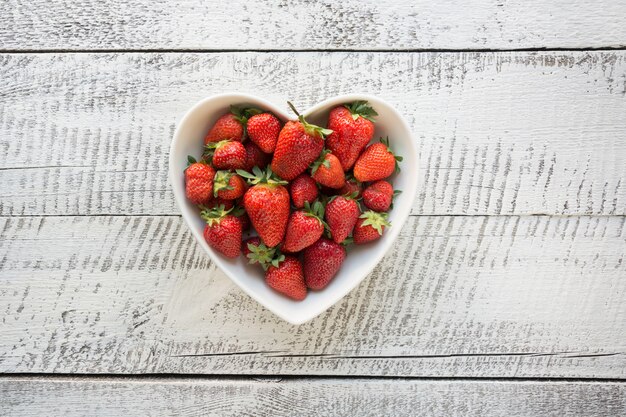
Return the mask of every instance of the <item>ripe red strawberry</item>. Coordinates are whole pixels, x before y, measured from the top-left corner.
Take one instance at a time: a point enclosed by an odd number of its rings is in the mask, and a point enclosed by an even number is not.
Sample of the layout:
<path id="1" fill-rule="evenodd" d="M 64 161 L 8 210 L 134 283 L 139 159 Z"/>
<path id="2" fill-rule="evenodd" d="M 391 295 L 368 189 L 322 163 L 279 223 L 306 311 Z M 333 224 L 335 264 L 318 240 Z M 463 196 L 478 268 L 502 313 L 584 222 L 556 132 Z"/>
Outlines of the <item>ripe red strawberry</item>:
<path id="1" fill-rule="evenodd" d="M 242 118 L 242 110 L 232 106 L 230 112 L 225 114 L 218 119 L 209 131 L 204 141 L 205 145 L 212 142 L 219 142 L 223 140 L 229 140 L 242 142 L 244 139 L 244 129 L 245 119 Z"/>
<path id="2" fill-rule="evenodd" d="M 316 180 L 321 185 L 335 189 L 342 188 L 345 184 L 345 175 L 340 162 L 335 155 L 326 150 L 325 149 L 311 167 L 312 178 Z"/>
<path id="3" fill-rule="evenodd" d="M 315 243 L 322 235 L 324 231 L 324 225 L 323 221 L 324 213 L 324 206 L 318 201 L 311 206 L 307 201 L 305 204 L 305 209 L 296 211 L 291 214 L 287 227 L 285 238 L 282 247 L 283 252 L 295 253 Z"/>
<path id="4" fill-rule="evenodd" d="M 206 204 L 202 205 L 204 209 L 211 209 L 216 208 L 221 205 L 222 206 L 224 206 L 225 210 L 229 210 L 233 208 L 235 204 L 234 200 L 227 200 L 219 198 L 214 198 Z"/>
<path id="5" fill-rule="evenodd" d="M 251 141 L 258 145 L 261 150 L 266 153 L 273 153 L 275 148 L 276 144 L 281 128 L 281 123 L 272 113 L 262 113 L 251 117 L 247 120 L 247 133 Z"/>
<path id="6" fill-rule="evenodd" d="M 242 229 L 240 219 L 228 213 L 231 210 L 226 210 L 220 205 L 218 208 L 204 211 L 200 214 L 207 223 L 204 230 L 204 237 L 208 244 L 216 250 L 229 258 L 235 258 L 239 256 L 242 236 Z"/>
<path id="7" fill-rule="evenodd" d="M 244 145 L 246 152 L 246 161 L 244 169 L 249 172 L 252 172 L 253 167 L 257 166 L 262 169 L 265 169 L 271 160 L 271 156 L 261 151 L 261 149 L 255 144 L 251 142 L 246 142 Z"/>
<path id="8" fill-rule="evenodd" d="M 295 257 L 289 256 L 283 257 L 285 259 L 277 261 L 278 267 L 273 262 L 266 272 L 266 282 L 270 287 L 279 292 L 292 299 L 299 301 L 303 300 L 307 294 L 307 290 L 305 282 L 301 262 Z"/>
<path id="9" fill-rule="evenodd" d="M 354 195 L 356 199 L 361 198 L 363 185 L 358 181 L 349 173 L 346 177 L 346 181 L 343 187 L 339 190 L 338 195 Z"/>
<path id="10" fill-rule="evenodd" d="M 294 207 L 299 208 L 299 209 L 304 207 L 305 202 L 312 203 L 318 196 L 319 192 L 315 181 L 308 174 L 302 174 L 289 183 L 289 189 Z"/>
<path id="11" fill-rule="evenodd" d="M 289 194 L 287 190 L 283 185 L 287 183 L 275 178 L 270 168 L 265 173 L 255 166 L 252 174 L 242 170 L 237 170 L 237 173 L 248 180 L 253 186 L 244 194 L 244 207 L 250 218 L 252 224 L 265 244 L 270 247 L 277 246 L 283 239 L 290 213 Z"/>
<path id="12" fill-rule="evenodd" d="M 285 180 L 290 181 L 305 171 L 317 158 L 321 152 L 324 146 L 324 136 L 332 131 L 307 123 L 303 116 L 299 115 L 291 103 L 289 103 L 292 108 L 298 115 L 298 121 L 288 121 L 280 132 L 271 164 L 272 170 L 280 177 Z"/>
<path id="13" fill-rule="evenodd" d="M 388 141 L 381 138 L 381 142 L 373 144 L 366 148 L 364 152 L 359 157 L 354 166 L 354 175 L 356 179 L 362 182 L 380 180 L 389 177 L 395 170 L 399 170 L 398 162 L 403 159 L 399 156 L 395 156 L 389 147 Z"/>
<path id="14" fill-rule="evenodd" d="M 193 157 L 189 156 L 188 159 L 190 164 L 186 169 L 184 173 L 185 181 L 185 193 L 187 198 L 193 203 L 199 205 L 209 203 L 213 195 L 213 182 L 215 171 L 210 165 L 196 161 Z"/>
<path id="15" fill-rule="evenodd" d="M 359 204 L 352 198 L 345 196 L 336 196 L 327 204 L 325 217 L 333 240 L 337 243 L 341 243 L 351 234 L 360 214 Z"/>
<path id="16" fill-rule="evenodd" d="M 214 196 L 226 200 L 233 200 L 243 196 L 246 190 L 246 183 L 242 177 L 229 171 L 220 170 L 216 172 L 214 179 Z"/>
<path id="17" fill-rule="evenodd" d="M 383 180 L 379 180 L 368 186 L 363 192 L 363 202 L 366 207 L 377 212 L 385 212 L 390 208 L 394 194 L 393 186 L 388 182 Z"/>
<path id="18" fill-rule="evenodd" d="M 213 165 L 217 169 L 243 169 L 246 165 L 247 154 L 244 146 L 241 142 L 225 140 L 215 143 L 210 143 L 206 146 L 207 150 L 205 153 L 210 157 Z"/>
<path id="19" fill-rule="evenodd" d="M 351 169 L 361 152 L 373 137 L 374 131 L 373 116 L 377 116 L 377 113 L 370 107 L 366 101 L 358 101 L 337 107 L 331 110 L 329 115 L 328 128 L 334 131 L 327 137 L 327 146 L 337 157 L 340 161 L 344 171 Z"/>
<path id="20" fill-rule="evenodd" d="M 249 217 L 243 208 L 242 209 L 242 213 L 236 216 L 240 219 L 242 226 L 242 231 L 248 231 L 251 227 L 251 222 Z"/>
<path id="21" fill-rule="evenodd" d="M 355 226 L 353 234 L 353 239 L 355 244 L 364 244 L 378 239 L 386 228 L 392 225 L 387 221 L 388 213 L 379 213 L 372 211 L 365 211 L 359 218 Z"/>
<path id="22" fill-rule="evenodd" d="M 322 237 L 312 245 L 306 248 L 303 253 L 303 270 L 306 284 L 308 288 L 315 290 L 320 290 L 326 287 L 337 273 L 346 256 L 346 251 L 344 246 L 333 241 Z"/>

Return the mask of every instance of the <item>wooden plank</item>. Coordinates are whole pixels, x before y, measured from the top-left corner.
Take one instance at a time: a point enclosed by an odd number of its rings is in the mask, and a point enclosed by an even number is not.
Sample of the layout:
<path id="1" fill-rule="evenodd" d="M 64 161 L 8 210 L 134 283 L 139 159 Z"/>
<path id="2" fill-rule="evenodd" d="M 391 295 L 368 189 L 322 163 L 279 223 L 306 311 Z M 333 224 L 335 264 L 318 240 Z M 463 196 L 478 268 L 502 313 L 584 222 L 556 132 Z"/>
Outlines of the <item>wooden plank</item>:
<path id="1" fill-rule="evenodd" d="M 1 56 L 0 112 L 0 215 L 177 214 L 166 170 L 169 145 L 178 117 L 197 100 L 215 93 L 236 90 L 251 92 L 279 103 L 291 98 L 302 108 L 334 95 L 362 91 L 382 96 L 404 113 L 419 139 L 421 156 L 420 187 L 413 214 L 626 214 L 626 99 L 626 51 L 612 52 L 514 53 L 305 53 L 133 54 L 54 54 Z"/>
<path id="2" fill-rule="evenodd" d="M 0 218 L 0 305 L 2 309 L 2 337 L 0 341 L 0 372 L 121 373 L 169 372 L 174 373 L 425 376 L 626 378 L 626 308 L 623 301 L 626 295 L 626 217 L 454 216 L 411 217 L 391 252 L 359 287 L 322 316 L 298 327 L 282 322 L 243 293 L 207 260 L 179 217 L 70 217 Z"/>
<path id="3" fill-rule="evenodd" d="M 35 416 L 53 414 L 68 416 L 143 416 L 147 415 L 206 416 L 280 416 L 287 415 L 310 416 L 330 415 L 361 416 L 508 416 L 512 417 L 523 416 L 616 416 L 626 414 L 626 387 L 625 383 L 575 382 L 447 381 L 443 380 L 325 379 L 250 380 L 246 379 L 221 380 L 209 379 L 131 379 L 63 378 L 45 379 L 6 377 L 0 379 L 0 394 L 3 398 L 2 414 L 13 416 Z"/>
<path id="4" fill-rule="evenodd" d="M 441 4 L 436 2 L 403 0 L 382 3 L 374 0 L 354 0 L 314 2 L 304 1 L 288 2 L 258 1 L 251 3 L 241 0 L 225 2 L 200 0 L 190 0 L 183 3 L 136 1 L 122 4 L 113 0 L 86 3 L 9 0 L 0 19 L 0 47 L 11 50 L 202 49 L 211 50 L 288 49 L 489 49 L 614 47 L 626 45 L 626 29 L 623 23 L 626 15 L 626 3 L 622 0 L 600 0 L 593 2 L 578 0 L 564 1 L 519 0 L 503 1 L 477 0 L 468 1 L 452 0 Z"/>

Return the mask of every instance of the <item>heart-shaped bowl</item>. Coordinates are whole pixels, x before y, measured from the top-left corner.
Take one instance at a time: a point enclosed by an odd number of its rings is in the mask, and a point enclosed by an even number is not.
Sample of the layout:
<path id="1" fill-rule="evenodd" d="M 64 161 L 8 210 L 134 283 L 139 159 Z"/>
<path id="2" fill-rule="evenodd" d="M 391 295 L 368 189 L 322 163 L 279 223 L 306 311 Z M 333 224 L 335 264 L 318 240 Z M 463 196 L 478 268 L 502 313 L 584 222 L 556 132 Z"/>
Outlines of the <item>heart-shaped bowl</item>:
<path id="1" fill-rule="evenodd" d="M 389 137 L 390 146 L 395 153 L 403 157 L 401 172 L 391 178 L 394 189 L 403 191 L 394 199 L 394 206 L 389 215 L 389 220 L 392 224 L 377 241 L 362 246 L 352 245 L 348 248 L 348 254 L 339 272 L 325 289 L 318 291 L 310 291 L 304 301 L 294 301 L 276 292 L 265 284 L 263 270 L 257 265 L 249 265 L 243 257 L 229 259 L 214 251 L 203 238 L 205 223 L 199 215 L 199 210 L 185 198 L 184 172 L 188 154 L 199 159 L 203 151 L 203 139 L 217 118 L 228 111 L 230 105 L 258 107 L 273 113 L 284 122 L 295 117 L 266 100 L 250 95 L 238 93 L 226 93 L 206 98 L 195 105 L 185 114 L 175 131 L 170 151 L 169 169 L 174 195 L 183 217 L 198 243 L 218 266 L 245 292 L 279 317 L 293 324 L 301 324 L 319 315 L 351 291 L 372 271 L 392 245 L 409 215 L 416 192 L 418 179 L 418 155 L 415 141 L 406 121 L 390 104 L 376 97 L 360 94 L 343 95 L 326 100 L 303 112 L 308 121 L 322 126 L 326 126 L 329 111 L 335 106 L 359 100 L 366 100 L 378 113 L 375 125 L 375 142 L 380 137 Z"/>

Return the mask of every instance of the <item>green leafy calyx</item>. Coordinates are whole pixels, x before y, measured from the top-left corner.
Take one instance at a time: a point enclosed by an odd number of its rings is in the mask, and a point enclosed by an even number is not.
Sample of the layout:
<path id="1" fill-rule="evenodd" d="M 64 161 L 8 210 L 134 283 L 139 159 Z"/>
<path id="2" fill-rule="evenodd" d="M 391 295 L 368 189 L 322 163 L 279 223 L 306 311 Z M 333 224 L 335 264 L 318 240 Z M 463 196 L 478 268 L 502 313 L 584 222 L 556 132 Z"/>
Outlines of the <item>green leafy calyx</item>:
<path id="1" fill-rule="evenodd" d="M 276 257 L 276 253 L 277 249 L 267 247 L 264 243 L 260 243 L 257 245 L 248 242 L 247 246 L 250 252 L 247 256 L 249 263 L 254 264 L 258 263 L 266 270 L 272 265 Z M 285 259 L 283 254 L 283 258 L 281 261 Z"/>
<path id="2" fill-rule="evenodd" d="M 222 170 L 217 171 L 214 177 L 214 197 L 218 197 L 218 192 L 224 190 L 232 190 L 235 188 L 229 185 L 230 180 L 234 174 L 228 171 Z"/>
<path id="3" fill-rule="evenodd" d="M 241 124 L 245 126 L 249 118 L 255 115 L 263 113 L 264 111 L 258 108 L 252 107 L 244 107 L 242 108 L 231 105 L 230 107 L 230 111 Z"/>
<path id="4" fill-rule="evenodd" d="M 317 160 L 311 165 L 311 175 L 314 175 L 320 167 L 320 166 L 324 166 L 326 169 L 330 169 L 330 162 L 326 157 L 330 152 L 329 150 L 325 149 L 321 152 L 321 153 Z"/>
<path id="5" fill-rule="evenodd" d="M 203 219 L 210 226 L 216 225 L 220 223 L 223 218 L 231 212 L 232 208 L 227 210 L 226 210 L 224 205 L 220 205 L 211 209 L 206 209 L 202 210 L 200 214 Z"/>
<path id="6" fill-rule="evenodd" d="M 343 105 L 351 112 L 352 118 L 356 121 L 360 117 L 361 117 L 374 123 L 374 116 L 378 116 L 378 113 L 369 105 L 367 101 L 356 101 L 352 103 L 347 103 Z"/>
<path id="7" fill-rule="evenodd" d="M 289 183 L 281 179 L 270 169 L 269 165 L 265 171 L 261 170 L 259 167 L 255 166 L 253 169 L 252 173 L 241 169 L 236 170 L 237 174 L 244 178 L 249 184 L 254 185 L 260 184 L 281 185 L 285 185 Z"/>
<path id="8" fill-rule="evenodd" d="M 325 212 L 324 205 L 320 201 L 316 200 L 312 205 L 307 201 L 305 201 L 304 206 L 304 213 L 306 216 L 316 218 L 321 224 L 325 226 L 325 222 L 323 220 Z"/>
<path id="9" fill-rule="evenodd" d="M 388 215 L 387 213 L 379 213 L 372 211 L 365 211 L 360 217 L 361 219 L 365 219 L 361 225 L 361 227 L 370 226 L 376 230 L 381 236 L 383 232 L 383 227 L 390 227 L 391 223 L 387 221 Z"/>

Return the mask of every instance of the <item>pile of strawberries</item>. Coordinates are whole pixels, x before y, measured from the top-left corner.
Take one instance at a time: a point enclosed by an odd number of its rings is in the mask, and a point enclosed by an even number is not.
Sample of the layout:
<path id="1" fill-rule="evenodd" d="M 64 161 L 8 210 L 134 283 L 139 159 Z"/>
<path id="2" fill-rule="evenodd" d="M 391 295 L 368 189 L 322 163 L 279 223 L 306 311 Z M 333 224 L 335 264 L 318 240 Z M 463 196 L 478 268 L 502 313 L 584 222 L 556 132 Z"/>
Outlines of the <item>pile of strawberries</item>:
<path id="1" fill-rule="evenodd" d="M 377 240 L 390 225 L 387 219 L 394 195 L 393 187 L 386 179 L 397 170 L 400 158 L 391 151 L 387 139 L 368 145 L 373 138 L 375 110 L 364 101 L 358 101 L 333 108 L 330 112 L 327 129 L 311 124 L 290 105 L 299 119 L 283 124 L 271 113 L 255 108 L 231 108 L 231 112 L 221 116 L 212 127 L 204 140 L 205 151 L 199 163 L 189 156 L 189 165 L 185 171 L 186 197 L 200 208 L 202 217 L 206 222 L 204 236 L 209 245 L 226 257 L 235 258 L 243 254 L 250 263 L 260 264 L 265 271 L 265 282 L 275 290 L 295 300 L 304 300 L 309 289 L 320 290 L 327 286 L 337 273 L 346 257 L 346 246 L 352 243 L 359 245 Z M 258 235 L 244 240 L 244 231 L 252 237 L 251 226 Z"/>

